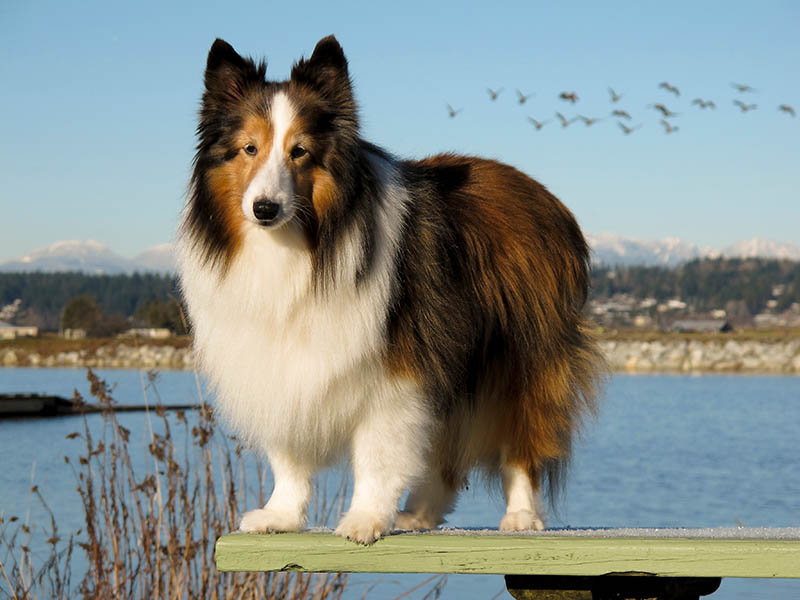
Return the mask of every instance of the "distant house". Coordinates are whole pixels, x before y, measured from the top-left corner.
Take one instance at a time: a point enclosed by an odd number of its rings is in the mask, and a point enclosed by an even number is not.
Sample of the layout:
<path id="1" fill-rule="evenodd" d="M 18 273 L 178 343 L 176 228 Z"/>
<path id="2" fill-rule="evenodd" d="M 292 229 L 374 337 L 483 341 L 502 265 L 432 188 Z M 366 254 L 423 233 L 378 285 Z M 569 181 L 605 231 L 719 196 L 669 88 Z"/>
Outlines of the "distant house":
<path id="1" fill-rule="evenodd" d="M 38 328 L 33 326 L 17 326 L 1 321 L 0 322 L 0 339 L 4 340 L 15 339 L 19 337 L 34 337 L 38 335 Z"/>
<path id="2" fill-rule="evenodd" d="M 732 327 L 729 321 L 725 320 L 719 320 L 710 319 L 706 320 L 680 320 L 673 322 L 669 329 L 672 332 L 688 333 L 693 332 L 716 333 L 721 333 L 731 331 Z"/>
<path id="3" fill-rule="evenodd" d="M 87 333 L 86 329 L 80 328 L 67 328 L 62 331 L 63 338 L 71 340 L 76 340 L 83 339 L 87 337 Z"/>
<path id="4" fill-rule="evenodd" d="M 164 339 L 169 338 L 172 334 L 171 330 L 164 328 L 133 328 L 135 329 L 130 329 L 121 334 L 121 337 L 136 337 L 158 339 Z"/>

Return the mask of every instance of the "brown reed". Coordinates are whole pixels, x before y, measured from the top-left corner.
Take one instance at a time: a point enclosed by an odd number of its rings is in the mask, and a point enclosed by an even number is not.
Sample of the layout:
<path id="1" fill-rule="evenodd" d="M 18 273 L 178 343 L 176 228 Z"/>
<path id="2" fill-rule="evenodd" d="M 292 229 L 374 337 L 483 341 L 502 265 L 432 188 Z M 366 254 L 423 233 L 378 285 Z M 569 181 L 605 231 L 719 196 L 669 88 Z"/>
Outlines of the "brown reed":
<path id="1" fill-rule="evenodd" d="M 199 411 L 169 413 L 160 404 L 147 413 L 148 433 L 144 457 L 131 451 L 131 432 L 118 421 L 109 386 L 89 369 L 88 374 L 92 395 L 102 408 L 102 429 L 98 432 L 84 414 L 82 429 L 66 437 L 82 442 L 77 462 L 66 456 L 64 460 L 73 470 L 84 515 L 84 527 L 62 539 L 53 514 L 36 485 L 30 490 L 49 516 L 49 527 L 42 530 L 49 551 L 45 556 L 31 549 L 32 527 L 15 517 L 0 518 L 0 599 L 68 598 L 173 599 L 336 599 L 342 597 L 347 581 L 347 574 L 259 573 L 225 573 L 215 570 L 213 558 L 214 542 L 220 535 L 236 529 L 239 517 L 247 502 L 248 488 L 262 506 L 265 498 L 262 461 L 256 459 L 256 490 L 246 487 L 244 448 L 236 439 L 217 430 L 211 408 L 205 402 Z M 72 580 L 76 547 L 84 552 L 86 568 L 74 590 Z M 335 503 L 320 502 L 317 514 L 326 519 Z M 147 376 L 147 386 L 155 391 L 155 372 Z"/>

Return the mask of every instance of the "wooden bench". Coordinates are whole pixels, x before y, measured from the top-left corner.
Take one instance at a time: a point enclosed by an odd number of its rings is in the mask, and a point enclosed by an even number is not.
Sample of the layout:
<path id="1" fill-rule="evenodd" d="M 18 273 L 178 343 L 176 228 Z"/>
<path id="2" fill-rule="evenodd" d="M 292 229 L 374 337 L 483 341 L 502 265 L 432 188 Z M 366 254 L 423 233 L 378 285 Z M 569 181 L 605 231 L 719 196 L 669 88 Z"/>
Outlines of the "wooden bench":
<path id="1" fill-rule="evenodd" d="M 316 530 L 295 534 L 258 535 L 233 533 L 221 537 L 216 543 L 216 566 L 221 571 L 278 571 L 402 573 L 504 574 L 509 592 L 517 599 L 538 599 L 656 598 L 671 599 L 697 598 L 715 591 L 724 577 L 779 578 L 800 578 L 800 528 L 725 528 L 721 529 L 627 529 L 551 530 L 536 533 L 510 534 L 489 530 L 439 530 L 421 533 L 395 533 L 366 548 L 334 536 L 329 530 Z"/>

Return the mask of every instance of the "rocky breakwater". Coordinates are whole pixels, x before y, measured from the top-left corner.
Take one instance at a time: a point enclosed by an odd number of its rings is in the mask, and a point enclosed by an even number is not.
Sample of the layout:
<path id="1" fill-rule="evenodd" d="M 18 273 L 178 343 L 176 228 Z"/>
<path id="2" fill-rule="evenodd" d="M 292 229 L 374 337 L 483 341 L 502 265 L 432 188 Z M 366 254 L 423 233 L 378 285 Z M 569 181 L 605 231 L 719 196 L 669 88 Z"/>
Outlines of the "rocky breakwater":
<path id="1" fill-rule="evenodd" d="M 194 366 L 191 348 L 178 348 L 167 345 L 152 346 L 146 345 L 129 345 L 121 343 L 116 345 L 101 346 L 94 350 L 82 349 L 45 354 L 12 347 L 0 349 L 0 365 L 8 367 L 77 367 L 108 368 L 167 369 L 190 369 Z"/>
<path id="2" fill-rule="evenodd" d="M 623 340 L 601 340 L 600 345 L 606 356 L 613 371 L 622 372 L 731 372 L 754 373 L 789 373 L 800 374 L 800 338 L 786 341 L 774 342 L 727 340 L 702 341 L 698 340 L 663 340 L 645 341 Z"/>
<path id="3" fill-rule="evenodd" d="M 706 340 L 657 339 L 651 340 L 601 339 L 600 345 L 607 358 L 612 371 L 621 372 L 723 372 L 800 374 L 800 338 L 777 341 L 759 341 L 730 339 Z M 192 369 L 194 364 L 191 348 L 166 345 L 128 344 L 123 342 L 99 346 L 95 349 L 81 349 L 57 352 L 38 352 L 14 346 L 0 346 L 0 366 L 15 367 L 70 367 L 164 369 Z"/>

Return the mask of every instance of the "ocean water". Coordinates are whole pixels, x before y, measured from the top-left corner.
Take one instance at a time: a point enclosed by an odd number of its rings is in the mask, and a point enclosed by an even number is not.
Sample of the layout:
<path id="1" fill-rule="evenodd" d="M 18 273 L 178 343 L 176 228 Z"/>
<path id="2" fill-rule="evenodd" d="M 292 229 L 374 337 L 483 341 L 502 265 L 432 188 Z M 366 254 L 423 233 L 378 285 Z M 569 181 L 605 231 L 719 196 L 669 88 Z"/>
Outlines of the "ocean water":
<path id="1" fill-rule="evenodd" d="M 609 380 L 598 419 L 588 424 L 576 449 L 565 495 L 547 520 L 550 527 L 730 527 L 739 524 L 755 527 L 800 527 L 800 377 L 716 375 L 615 375 Z M 0 454 L 3 458 L 0 474 L 0 511 L 4 514 L 41 518 L 27 490 L 36 483 L 55 511 L 62 532 L 80 528 L 83 517 L 72 471 L 64 466 L 63 455 L 75 455 L 77 445 L 65 435 L 80 428 L 76 417 L 54 419 L 0 421 Z M 73 388 L 88 396 L 84 370 L 62 369 L 0 369 L 0 392 L 41 392 L 71 396 Z M 456 527 L 496 527 L 503 513 L 502 495 L 474 479 L 446 523 Z M 730 578 L 711 599 L 800 599 L 800 580 L 754 580 Z M 392 599 L 427 579 L 428 575 L 353 575 L 345 597 Z M 113 397 L 122 404 L 154 403 L 158 397 L 148 385 L 145 372 L 101 369 L 98 373 L 115 386 Z M 506 598 L 502 576 L 449 576 L 441 598 Z M 201 380 L 186 372 L 161 372 L 156 389 L 164 403 L 190 403 L 209 396 Z M 140 413 L 119 414 L 121 422 L 145 442 L 147 417 Z M 423 598 L 426 587 L 404 597 Z M 336 482 L 341 475 L 335 472 L 327 481 Z"/>

